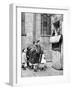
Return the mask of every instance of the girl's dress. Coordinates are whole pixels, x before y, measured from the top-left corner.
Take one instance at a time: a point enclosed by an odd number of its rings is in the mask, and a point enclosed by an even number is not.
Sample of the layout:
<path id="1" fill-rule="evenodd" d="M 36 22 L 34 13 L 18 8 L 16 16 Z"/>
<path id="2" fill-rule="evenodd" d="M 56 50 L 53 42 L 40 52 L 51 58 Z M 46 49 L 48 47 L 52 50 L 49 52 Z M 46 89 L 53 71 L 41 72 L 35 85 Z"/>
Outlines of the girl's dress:
<path id="1" fill-rule="evenodd" d="M 44 64 L 46 63 L 45 56 L 43 53 L 41 63 L 45 63 Z"/>

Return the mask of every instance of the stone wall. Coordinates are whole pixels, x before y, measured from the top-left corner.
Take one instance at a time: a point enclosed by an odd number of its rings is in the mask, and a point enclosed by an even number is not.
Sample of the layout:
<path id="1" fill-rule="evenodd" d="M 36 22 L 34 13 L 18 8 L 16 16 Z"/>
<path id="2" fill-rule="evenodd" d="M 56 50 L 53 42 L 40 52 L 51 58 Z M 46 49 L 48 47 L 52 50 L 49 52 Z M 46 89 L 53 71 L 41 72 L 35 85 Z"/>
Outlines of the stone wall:
<path id="1" fill-rule="evenodd" d="M 26 36 L 21 36 L 22 38 L 21 37 L 22 41 L 21 39 L 21 45 L 22 49 L 26 47 L 30 44 L 32 44 L 33 38 L 33 14 L 31 13 L 25 13 L 25 30 Z"/>
<path id="2" fill-rule="evenodd" d="M 25 14 L 25 28 L 26 36 L 21 36 L 22 38 L 20 39 L 22 39 L 21 43 L 22 49 L 26 47 L 31 44 L 33 43 L 31 42 L 35 39 L 36 40 L 40 40 L 40 43 L 44 51 L 46 58 L 47 61 L 52 61 L 52 54 L 51 50 L 50 37 L 46 36 L 47 37 L 42 37 L 41 34 L 41 15 L 40 14 L 26 13 Z"/>
<path id="3" fill-rule="evenodd" d="M 47 37 L 42 37 L 41 34 L 41 15 L 40 14 L 36 14 L 36 40 L 40 40 L 40 44 L 44 51 L 46 58 L 47 61 L 52 61 L 52 55 L 51 50 L 50 37 L 45 36 Z"/>

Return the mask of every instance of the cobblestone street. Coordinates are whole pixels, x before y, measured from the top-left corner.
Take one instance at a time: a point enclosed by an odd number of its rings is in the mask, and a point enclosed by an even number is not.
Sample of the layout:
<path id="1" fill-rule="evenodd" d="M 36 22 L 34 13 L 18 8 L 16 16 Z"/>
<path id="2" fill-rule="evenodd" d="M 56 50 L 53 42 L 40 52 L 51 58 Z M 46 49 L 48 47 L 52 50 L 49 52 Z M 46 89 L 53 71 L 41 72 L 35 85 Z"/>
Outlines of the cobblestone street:
<path id="1" fill-rule="evenodd" d="M 46 71 L 41 71 L 33 72 L 35 71 L 27 68 L 26 70 L 22 70 L 22 77 L 26 77 L 39 76 L 52 76 L 63 75 L 63 70 L 57 70 L 53 68 L 52 67 L 52 62 L 48 62 L 47 65 L 47 67 Z"/>

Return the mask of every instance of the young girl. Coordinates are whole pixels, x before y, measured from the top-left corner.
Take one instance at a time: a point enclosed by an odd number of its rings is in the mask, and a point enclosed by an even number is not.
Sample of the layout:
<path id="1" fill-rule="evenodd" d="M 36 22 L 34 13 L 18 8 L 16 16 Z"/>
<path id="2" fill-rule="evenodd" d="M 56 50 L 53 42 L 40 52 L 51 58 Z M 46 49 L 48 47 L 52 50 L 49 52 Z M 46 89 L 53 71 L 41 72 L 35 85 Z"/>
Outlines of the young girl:
<path id="1" fill-rule="evenodd" d="M 41 63 L 44 64 L 46 63 L 45 56 L 46 55 L 42 54 L 42 58 Z"/>
<path id="2" fill-rule="evenodd" d="M 45 56 L 46 55 L 42 54 L 41 64 L 39 64 L 39 68 L 42 72 L 43 69 L 45 71 L 47 67 L 46 62 Z"/>
<path id="3" fill-rule="evenodd" d="M 22 51 L 22 67 L 25 71 L 26 70 L 27 64 L 26 52 L 28 50 L 24 49 Z"/>

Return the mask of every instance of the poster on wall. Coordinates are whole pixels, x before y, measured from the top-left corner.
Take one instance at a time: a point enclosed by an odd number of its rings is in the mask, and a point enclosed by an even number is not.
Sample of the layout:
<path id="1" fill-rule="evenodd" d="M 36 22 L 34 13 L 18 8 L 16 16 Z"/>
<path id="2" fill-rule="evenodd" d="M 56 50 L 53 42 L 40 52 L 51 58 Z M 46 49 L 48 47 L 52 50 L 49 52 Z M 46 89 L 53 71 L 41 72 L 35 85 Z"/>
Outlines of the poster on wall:
<path id="1" fill-rule="evenodd" d="M 29 84 L 34 83 L 37 81 L 39 83 L 43 80 L 45 81 L 42 83 L 49 82 L 61 82 L 62 78 L 66 79 L 64 75 L 66 75 L 65 69 L 66 71 L 65 62 L 63 56 L 64 55 L 63 51 L 64 45 L 63 47 L 64 41 L 64 30 L 67 30 L 68 27 L 67 26 L 68 9 L 59 9 L 49 8 L 31 7 L 24 7 L 23 5 L 19 5 L 11 4 L 10 7 L 10 41 L 10 47 L 13 47 L 11 48 L 10 49 L 10 84 L 13 85 L 21 84 L 25 84 L 29 83 Z M 40 78 L 41 80 L 41 81 L 39 80 Z M 46 76 L 46 80 L 45 78 Z"/>

